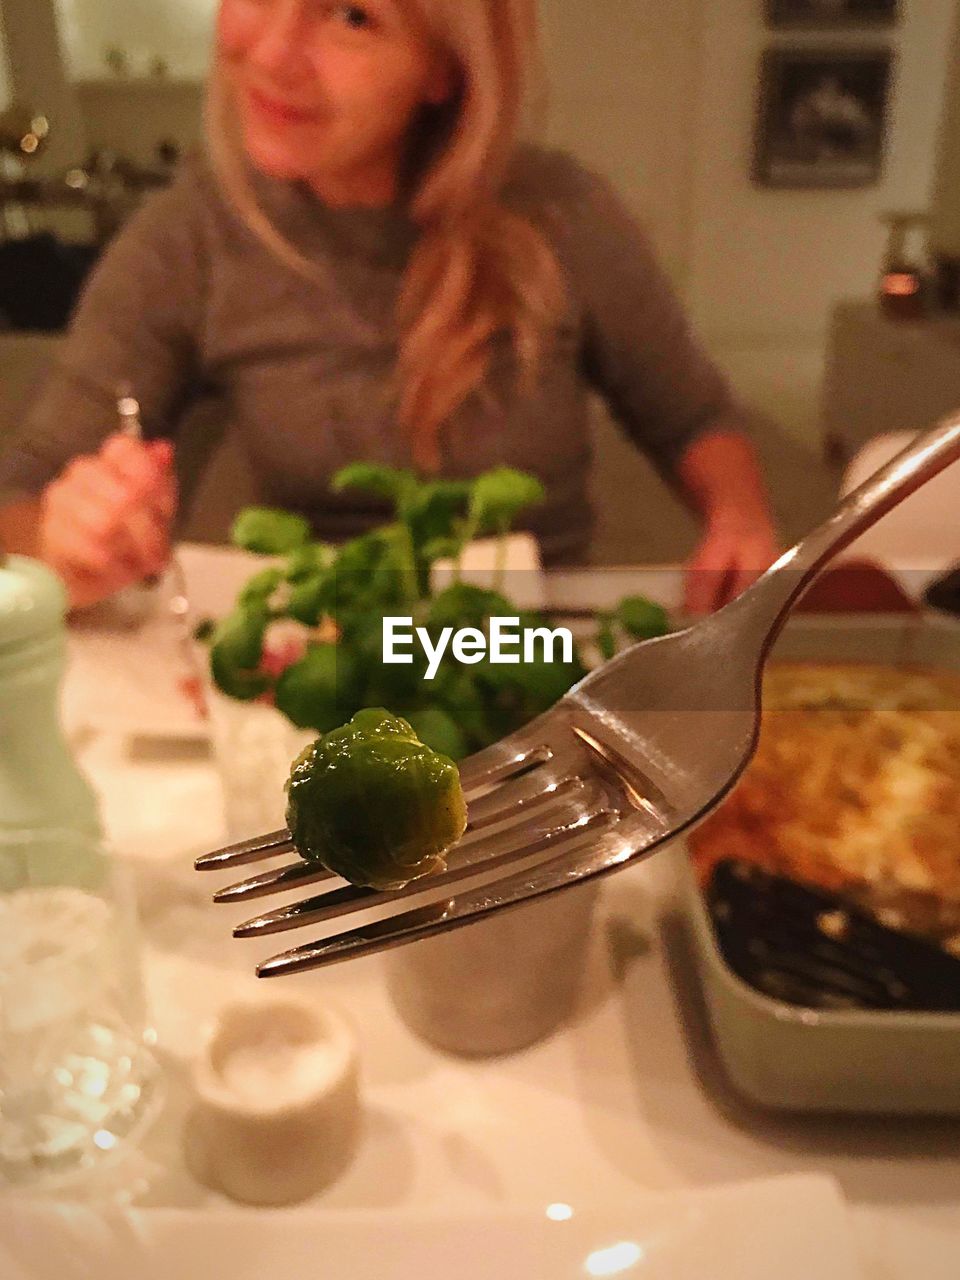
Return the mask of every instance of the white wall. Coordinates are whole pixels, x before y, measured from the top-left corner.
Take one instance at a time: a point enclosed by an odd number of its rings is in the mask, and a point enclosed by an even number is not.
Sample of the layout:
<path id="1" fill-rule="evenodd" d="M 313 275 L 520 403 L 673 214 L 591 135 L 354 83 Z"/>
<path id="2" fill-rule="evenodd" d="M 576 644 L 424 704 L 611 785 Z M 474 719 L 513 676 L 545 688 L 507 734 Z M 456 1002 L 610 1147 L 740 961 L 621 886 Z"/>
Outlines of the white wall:
<path id="1" fill-rule="evenodd" d="M 778 191 L 753 187 L 750 175 L 758 64 L 762 48 L 773 41 L 762 25 L 758 0 L 703 0 L 703 53 L 693 190 L 694 222 L 689 256 L 688 299 L 703 329 L 716 341 L 725 342 L 817 337 L 823 332 L 831 305 L 838 297 L 870 294 L 876 280 L 885 236 L 877 215 L 889 209 L 925 209 L 932 190 L 934 149 L 950 42 L 949 36 L 954 0 L 903 0 L 904 19 L 890 40 L 899 51 L 891 107 L 888 151 L 883 180 L 877 186 L 849 191 Z M 827 37 L 826 43 L 865 44 L 862 34 Z"/>
<path id="2" fill-rule="evenodd" d="M 216 0 L 156 0 L 152 4 L 133 3 L 129 0 L 56 0 L 68 63 L 73 77 L 82 79 L 99 78 L 110 74 L 104 60 L 104 52 L 109 47 L 121 48 L 127 54 L 131 75 L 148 75 L 150 59 L 159 55 L 167 61 L 171 75 L 177 77 L 204 76 L 208 63 Z"/>
<path id="3" fill-rule="evenodd" d="M 825 36 L 773 33 L 765 27 L 760 0 L 563 0 L 542 0 L 547 64 L 553 86 L 548 137 L 568 145 L 609 174 L 648 223 L 661 250 L 683 282 L 689 303 L 703 330 L 719 343 L 820 336 L 836 297 L 870 293 L 878 268 L 885 235 L 877 215 L 892 208 L 926 208 L 932 188 L 933 161 L 955 0 L 903 0 L 901 25 L 888 33 L 831 33 Z M 750 176 L 761 53 L 770 44 L 860 44 L 889 41 L 898 53 L 883 181 L 875 186 L 849 191 L 780 191 L 755 187 Z"/>
<path id="4" fill-rule="evenodd" d="M 554 84 L 548 138 L 568 146 L 609 174 L 645 221 L 681 289 L 701 334 L 744 398 L 808 443 L 816 444 L 826 328 L 832 306 L 840 297 L 869 295 L 875 284 L 886 235 L 877 215 L 892 208 L 927 208 L 932 187 L 934 153 L 955 0 L 903 0 L 901 26 L 888 33 L 839 33 L 817 36 L 772 32 L 765 27 L 761 0 L 542 0 L 548 67 Z M 769 45 L 790 43 L 859 44 L 886 40 L 899 52 L 884 175 L 879 185 L 851 191 L 779 191 L 755 187 L 750 178 L 761 53 Z"/>
<path id="5" fill-rule="evenodd" d="M 647 225 L 668 267 L 677 279 L 683 276 L 689 247 L 691 216 L 691 159 L 696 149 L 699 0 L 541 0 L 546 69 L 550 86 L 546 138 L 569 147 L 613 180 Z"/>

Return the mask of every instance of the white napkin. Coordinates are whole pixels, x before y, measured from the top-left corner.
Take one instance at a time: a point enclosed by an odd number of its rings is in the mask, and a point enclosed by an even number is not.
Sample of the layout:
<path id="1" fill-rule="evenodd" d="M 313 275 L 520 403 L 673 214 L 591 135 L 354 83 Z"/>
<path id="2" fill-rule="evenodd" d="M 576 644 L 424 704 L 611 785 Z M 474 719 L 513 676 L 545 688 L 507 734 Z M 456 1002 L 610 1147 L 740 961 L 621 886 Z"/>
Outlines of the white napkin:
<path id="1" fill-rule="evenodd" d="M 836 1184 L 827 1177 L 799 1175 L 696 1191 L 643 1194 L 616 1206 L 575 1207 L 568 1221 L 549 1221 L 542 1206 L 532 1209 L 359 1212 L 324 1212 L 320 1204 L 298 1210 L 260 1211 L 238 1209 L 110 1211 L 10 1203 L 0 1208 L 0 1275 L 5 1280 L 229 1280 L 416 1280 L 456 1274 L 457 1280 L 560 1280 L 612 1274 L 645 1280 L 863 1280 L 846 1208 Z"/>

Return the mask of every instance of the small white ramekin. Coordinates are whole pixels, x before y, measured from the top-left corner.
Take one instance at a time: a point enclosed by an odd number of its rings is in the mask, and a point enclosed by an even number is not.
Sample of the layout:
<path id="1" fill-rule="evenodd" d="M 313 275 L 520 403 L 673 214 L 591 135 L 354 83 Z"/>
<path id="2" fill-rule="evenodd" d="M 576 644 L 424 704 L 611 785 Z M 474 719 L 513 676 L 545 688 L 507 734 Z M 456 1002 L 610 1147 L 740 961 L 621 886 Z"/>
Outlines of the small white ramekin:
<path id="1" fill-rule="evenodd" d="M 268 1207 L 300 1202 L 333 1182 L 348 1164 L 356 1144 L 359 1116 L 358 1054 L 354 1035 L 340 1014 L 296 997 L 254 999 L 230 1004 L 221 1011 L 193 1064 L 194 1106 L 185 1131 L 185 1154 L 192 1173 L 203 1183 L 240 1202 Z"/>

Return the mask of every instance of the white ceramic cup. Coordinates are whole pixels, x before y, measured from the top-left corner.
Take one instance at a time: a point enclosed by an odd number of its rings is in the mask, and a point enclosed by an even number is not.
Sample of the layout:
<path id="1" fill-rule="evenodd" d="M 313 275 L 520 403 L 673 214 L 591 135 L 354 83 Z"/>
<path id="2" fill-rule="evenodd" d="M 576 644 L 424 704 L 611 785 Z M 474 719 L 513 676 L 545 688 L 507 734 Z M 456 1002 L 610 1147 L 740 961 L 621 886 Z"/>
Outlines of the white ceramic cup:
<path id="1" fill-rule="evenodd" d="M 185 1133 L 187 1163 L 198 1180 L 242 1203 L 272 1207 L 301 1201 L 333 1182 L 348 1164 L 356 1143 L 359 1113 L 358 1056 L 354 1035 L 340 1014 L 291 997 L 274 1000 L 255 999 L 226 1006 L 193 1065 L 194 1108 Z"/>
<path id="2" fill-rule="evenodd" d="M 449 1052 L 471 1056 L 492 1055 L 516 1051 L 539 1040 L 561 1025 L 572 1012 L 584 967 L 589 936 L 600 887 L 594 882 L 497 914 L 467 926 L 391 950 L 385 957 L 389 993 L 402 1020 L 425 1041 Z"/>

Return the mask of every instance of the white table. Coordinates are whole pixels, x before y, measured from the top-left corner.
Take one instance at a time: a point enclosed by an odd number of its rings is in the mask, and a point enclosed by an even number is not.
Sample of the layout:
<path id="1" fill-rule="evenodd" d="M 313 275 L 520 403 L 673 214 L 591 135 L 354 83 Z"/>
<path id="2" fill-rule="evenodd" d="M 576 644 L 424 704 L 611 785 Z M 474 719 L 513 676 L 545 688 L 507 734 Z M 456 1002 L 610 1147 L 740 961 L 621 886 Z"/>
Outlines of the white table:
<path id="1" fill-rule="evenodd" d="M 293 987 L 333 1001 L 352 1017 L 361 1045 L 368 1124 L 356 1163 L 318 1202 L 334 1209 L 424 1208 L 447 1204 L 474 1207 L 621 1202 L 639 1189 L 696 1187 L 788 1172 L 823 1171 L 836 1176 L 852 1207 L 872 1280 L 955 1280 L 960 1271 L 960 1122 L 896 1122 L 774 1117 L 747 1109 L 728 1092 L 712 1051 L 673 903 L 675 851 L 669 850 L 608 882 L 576 1021 L 563 1032 L 526 1052 L 499 1061 L 467 1062 L 443 1057 L 419 1043 L 397 1020 L 383 991 L 378 957 L 289 980 Z M 101 795 L 107 827 L 118 850 L 136 860 L 147 941 L 148 979 L 160 1034 L 174 1068 L 190 1054 L 206 1020 L 229 994 L 253 987 L 252 963 L 263 954 L 263 944 L 233 942 L 229 928 L 247 912 L 209 905 L 210 882 L 191 870 L 192 853 L 220 842 L 223 826 L 218 778 L 203 742 L 133 741 L 110 729 L 77 734 L 78 755 Z M 151 1194 L 154 1204 L 199 1204 L 211 1199 L 179 1167 L 176 1136 L 178 1093 L 174 1082 L 171 1110 L 154 1139 L 156 1158 L 170 1167 Z M 96 639 L 79 635 L 73 641 L 77 661 L 68 680 L 68 702 L 91 692 L 76 685 L 93 677 L 82 651 Z"/>

